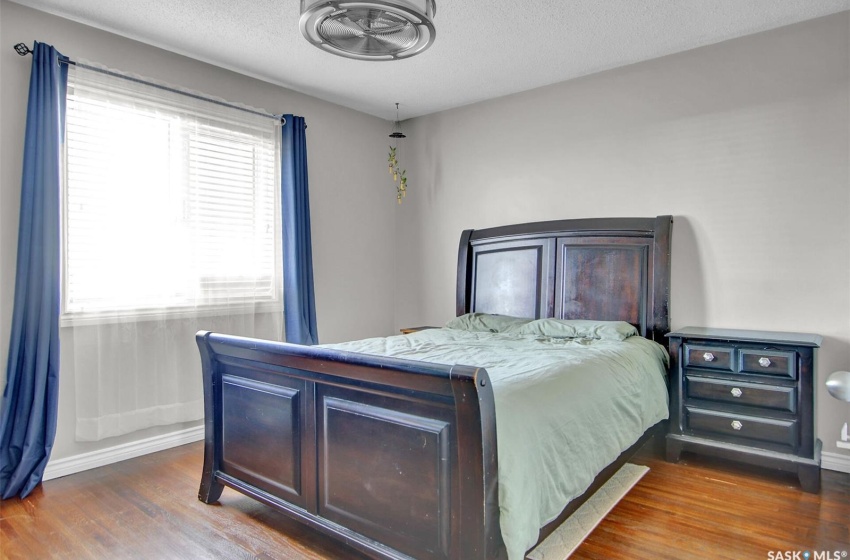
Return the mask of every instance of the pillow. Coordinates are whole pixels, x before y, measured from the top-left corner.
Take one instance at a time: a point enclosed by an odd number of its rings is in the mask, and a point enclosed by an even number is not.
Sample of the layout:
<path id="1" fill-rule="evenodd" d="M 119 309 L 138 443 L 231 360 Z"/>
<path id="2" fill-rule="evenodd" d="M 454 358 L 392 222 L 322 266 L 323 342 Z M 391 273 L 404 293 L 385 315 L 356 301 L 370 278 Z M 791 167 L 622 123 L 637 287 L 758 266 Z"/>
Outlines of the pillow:
<path id="1" fill-rule="evenodd" d="M 483 332 L 514 332 L 514 330 L 531 321 L 533 319 L 513 317 L 504 315 L 480 313 L 469 313 L 457 317 L 447 322 L 445 326 L 452 329 L 461 330 Z"/>
<path id="2" fill-rule="evenodd" d="M 616 340 L 621 341 L 638 334 L 637 329 L 629 323 L 622 321 L 568 320 L 563 320 L 551 318 L 545 318 L 528 322 L 511 331 L 516 334 L 525 334 L 564 338 L 590 338 L 606 340 Z"/>

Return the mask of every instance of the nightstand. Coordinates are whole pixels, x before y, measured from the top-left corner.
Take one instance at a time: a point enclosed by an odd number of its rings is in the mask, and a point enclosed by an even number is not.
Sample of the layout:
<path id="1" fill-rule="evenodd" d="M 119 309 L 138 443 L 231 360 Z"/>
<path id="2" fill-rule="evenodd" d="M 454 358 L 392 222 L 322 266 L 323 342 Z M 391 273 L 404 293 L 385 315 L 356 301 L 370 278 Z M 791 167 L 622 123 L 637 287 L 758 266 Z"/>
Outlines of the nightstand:
<path id="1" fill-rule="evenodd" d="M 818 493 L 820 485 L 821 442 L 815 436 L 815 393 L 813 385 L 816 353 L 822 342 L 822 336 L 811 334 L 688 327 L 668 334 L 671 359 L 670 367 L 671 411 L 670 431 L 666 440 L 667 461 L 677 462 L 683 449 L 796 473 L 804 491 Z"/>
<path id="2" fill-rule="evenodd" d="M 439 328 L 434 326 L 421 326 L 417 327 L 408 327 L 400 329 L 401 334 L 409 334 L 423 330 Z"/>

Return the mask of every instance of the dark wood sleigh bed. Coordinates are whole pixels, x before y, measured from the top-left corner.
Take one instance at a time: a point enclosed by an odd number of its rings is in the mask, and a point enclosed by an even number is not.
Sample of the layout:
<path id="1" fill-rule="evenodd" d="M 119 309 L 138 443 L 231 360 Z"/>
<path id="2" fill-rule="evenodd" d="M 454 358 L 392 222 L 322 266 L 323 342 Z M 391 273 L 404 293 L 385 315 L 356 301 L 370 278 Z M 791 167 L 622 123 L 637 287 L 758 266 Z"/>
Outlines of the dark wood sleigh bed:
<path id="1" fill-rule="evenodd" d="M 199 499 L 207 504 L 217 501 L 225 485 L 256 499 L 372 557 L 470 560 L 506 557 L 499 526 L 498 475 L 494 398 L 486 370 L 464 365 L 450 366 L 200 332 L 196 337 L 201 352 L 205 400 L 205 457 Z M 534 318 L 624 320 L 636 326 L 642 336 L 662 343 L 669 329 L 670 241 L 672 217 L 606 218 L 541 222 L 462 232 L 458 254 L 457 313 L 480 312 Z M 541 541 L 610 477 L 655 430 L 651 427 L 641 439 L 598 475 L 589 489 L 565 508 L 559 518 L 540 530 Z"/>

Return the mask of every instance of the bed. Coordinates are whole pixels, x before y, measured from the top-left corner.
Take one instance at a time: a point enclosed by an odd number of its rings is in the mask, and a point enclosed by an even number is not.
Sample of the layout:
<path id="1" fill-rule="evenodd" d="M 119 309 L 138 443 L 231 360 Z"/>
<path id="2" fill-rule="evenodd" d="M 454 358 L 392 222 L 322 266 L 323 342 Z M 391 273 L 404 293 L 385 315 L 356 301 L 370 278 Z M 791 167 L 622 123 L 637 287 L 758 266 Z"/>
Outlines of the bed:
<path id="1" fill-rule="evenodd" d="M 198 333 L 205 393 L 205 457 L 199 499 L 207 504 L 217 501 L 225 485 L 254 498 L 374 558 L 462 559 L 521 558 L 529 544 L 543 539 L 613 474 L 664 423 L 660 421 L 617 443 L 619 454 L 606 464 L 560 512 L 549 517 L 531 541 L 503 536 L 500 503 L 499 457 L 506 458 L 499 450 L 496 411 L 505 407 L 503 373 L 495 374 L 496 390 L 486 368 L 410 358 L 406 347 L 442 348 L 437 330 L 363 342 L 367 346 L 308 347 L 204 332 Z M 484 317 L 523 318 L 517 329 L 539 329 L 546 319 L 616 321 L 636 330 L 632 346 L 640 346 L 636 337 L 661 343 L 669 329 L 670 237 L 672 221 L 670 215 L 653 218 L 606 218 L 541 222 L 462 232 L 458 254 L 456 323 Z M 451 337 L 482 339 L 515 334 L 472 329 L 448 329 Z M 523 335 L 529 338 L 573 344 L 577 338 Z M 499 436 L 510 431 L 501 414 Z M 484 363 L 490 351 L 477 354 Z M 502 478 L 508 479 L 507 461 Z"/>

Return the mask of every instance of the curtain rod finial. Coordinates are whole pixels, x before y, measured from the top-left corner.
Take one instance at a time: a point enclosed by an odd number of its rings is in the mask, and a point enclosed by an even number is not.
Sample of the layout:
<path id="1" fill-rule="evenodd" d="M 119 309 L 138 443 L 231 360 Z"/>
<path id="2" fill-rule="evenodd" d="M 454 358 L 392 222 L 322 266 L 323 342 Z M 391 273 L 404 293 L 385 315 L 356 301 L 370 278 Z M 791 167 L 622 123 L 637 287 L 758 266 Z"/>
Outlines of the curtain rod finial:
<path id="1" fill-rule="evenodd" d="M 21 56 L 25 56 L 28 54 L 32 53 L 32 52 L 28 46 L 24 43 L 19 43 L 14 45 L 14 48 L 17 53 Z"/>

